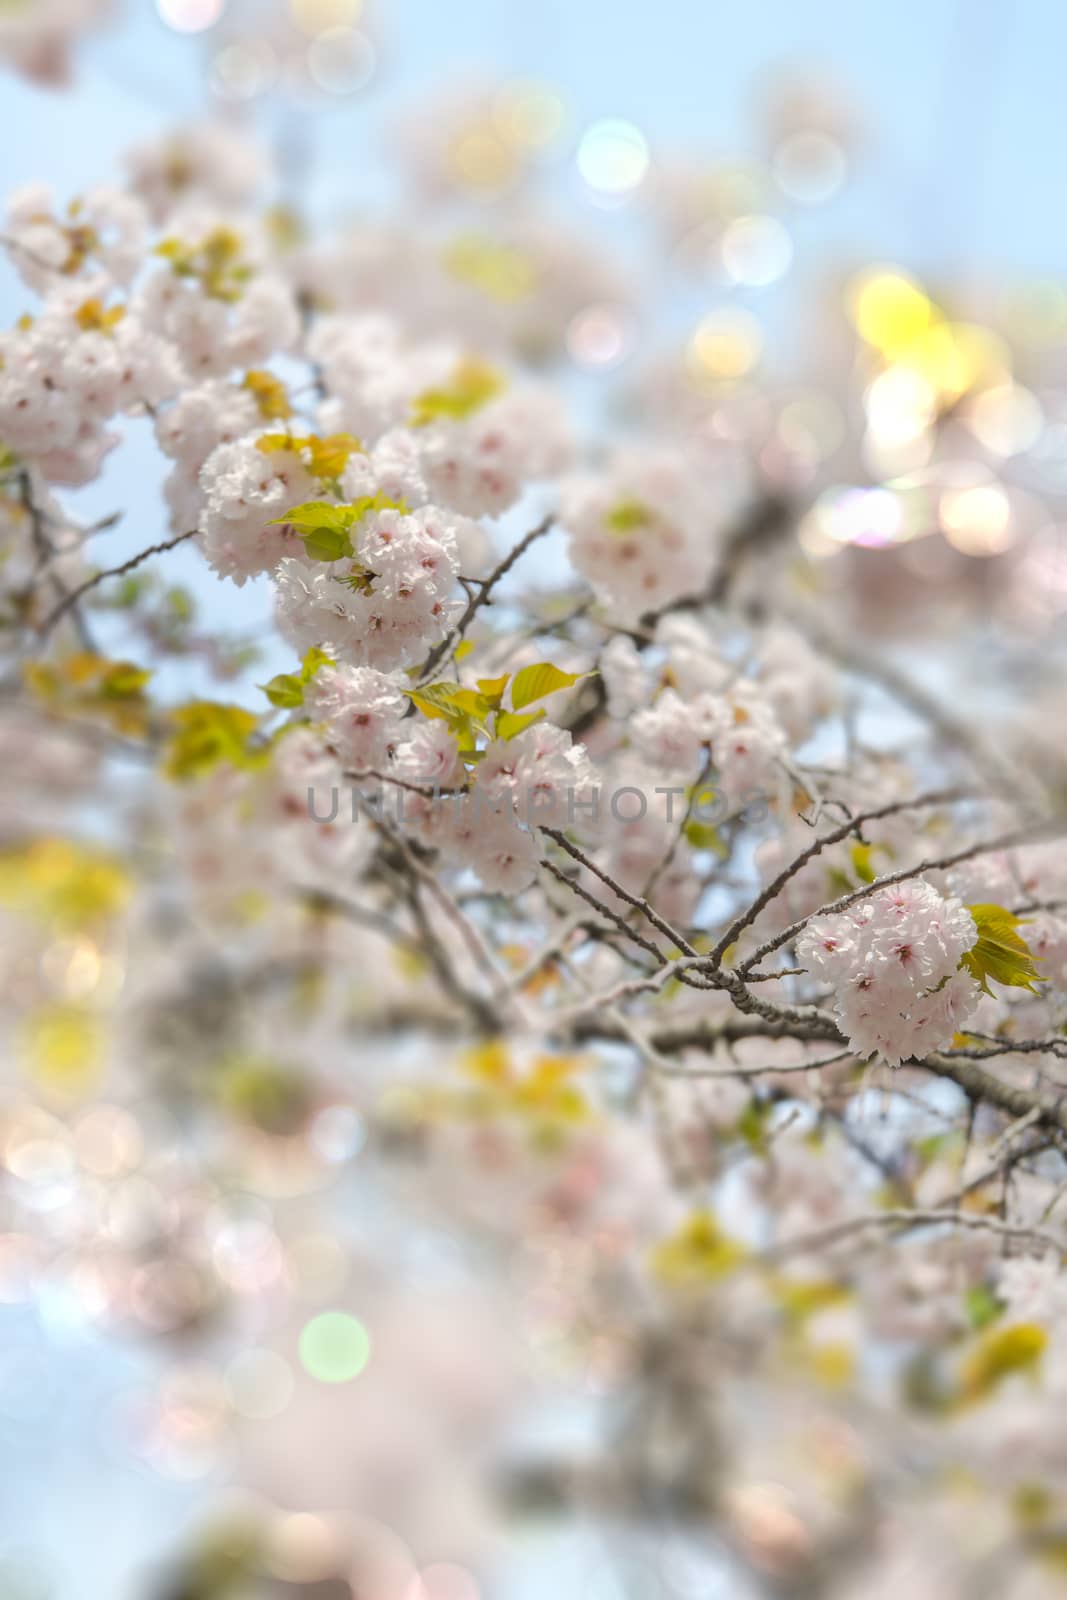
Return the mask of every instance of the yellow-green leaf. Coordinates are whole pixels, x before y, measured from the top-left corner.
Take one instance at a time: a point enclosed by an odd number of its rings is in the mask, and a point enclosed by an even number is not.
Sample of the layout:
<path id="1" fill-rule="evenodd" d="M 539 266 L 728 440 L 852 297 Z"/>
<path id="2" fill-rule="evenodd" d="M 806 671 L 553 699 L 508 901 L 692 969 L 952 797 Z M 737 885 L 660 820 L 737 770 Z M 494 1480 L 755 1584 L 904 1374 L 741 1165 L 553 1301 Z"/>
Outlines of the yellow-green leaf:
<path id="1" fill-rule="evenodd" d="M 258 717 L 239 706 L 215 702 L 197 701 L 176 708 L 172 715 L 173 732 L 166 751 L 165 774 L 173 779 L 183 781 L 198 777 L 227 760 L 237 766 L 253 765 L 256 758 L 248 743 L 258 724 Z"/>
<path id="2" fill-rule="evenodd" d="M 529 296 L 537 284 L 537 273 L 532 259 L 514 247 L 474 233 L 459 237 L 447 246 L 443 256 L 443 265 L 452 276 L 475 287 L 500 304 L 513 304 Z"/>
<path id="3" fill-rule="evenodd" d="M 683 829 L 685 839 L 693 849 L 712 852 L 723 860 L 729 853 L 729 848 L 719 832 L 714 826 L 692 816 L 686 822 Z"/>
<path id="4" fill-rule="evenodd" d="M 513 679 L 511 691 L 512 708 L 516 711 L 559 690 L 571 687 L 588 674 L 568 673 L 548 662 L 541 662 L 522 669 Z"/>
<path id="5" fill-rule="evenodd" d="M 352 506 L 322 501 L 311 501 L 292 507 L 284 514 L 272 520 L 271 525 L 288 524 L 301 534 L 322 529 L 346 533 L 358 518 L 358 514 Z"/>
<path id="6" fill-rule="evenodd" d="M 481 678 L 477 680 L 478 689 L 484 696 L 492 709 L 499 709 L 510 675 L 506 673 L 496 678 Z"/>
<path id="7" fill-rule="evenodd" d="M 273 520 L 271 525 L 290 525 L 303 541 L 306 553 L 310 559 L 331 562 L 355 554 L 348 531 L 359 517 L 353 507 L 336 505 L 326 502 L 309 502 L 292 508 L 284 515 Z"/>
<path id="8" fill-rule="evenodd" d="M 294 708 L 303 704 L 304 688 L 300 678 L 292 674 L 278 674 L 266 684 L 261 686 L 271 704 L 276 707 L 286 709 Z"/>
<path id="9" fill-rule="evenodd" d="M 332 657 L 326 652 L 314 646 L 308 650 L 303 658 L 301 667 L 300 680 L 303 684 L 310 682 L 324 665 L 334 666 L 334 662 Z"/>
<path id="10" fill-rule="evenodd" d="M 1047 1343 L 1047 1331 L 1039 1324 L 1022 1322 L 994 1328 L 984 1335 L 966 1362 L 962 1376 L 962 1390 L 965 1398 L 974 1399 L 986 1396 L 1009 1374 L 1034 1368 L 1042 1356 Z"/>
<path id="11" fill-rule="evenodd" d="M 971 1328 L 976 1331 L 982 1330 L 998 1319 L 1004 1308 L 988 1286 L 980 1283 L 969 1288 L 965 1293 L 964 1300 L 968 1321 Z"/>
<path id="12" fill-rule="evenodd" d="M 500 393 L 504 386 L 503 378 L 492 366 L 477 359 L 468 359 L 459 363 L 449 383 L 439 388 L 426 390 L 414 399 L 410 426 L 423 427 L 440 420 L 464 420 L 483 407 Z"/>
<path id="13" fill-rule="evenodd" d="M 624 498 L 615 504 L 606 514 L 605 523 L 612 532 L 626 534 L 646 528 L 651 525 L 653 519 L 651 510 L 646 504 L 635 498 Z"/>
<path id="14" fill-rule="evenodd" d="M 495 737 L 505 741 L 511 741 L 529 727 L 543 720 L 546 714 L 543 707 L 534 712 L 521 714 L 502 711 L 498 713 L 495 725 Z"/>
<path id="15" fill-rule="evenodd" d="M 1023 920 L 1001 906 L 983 903 L 967 906 L 979 931 L 975 946 L 961 957 L 960 966 L 975 977 L 986 994 L 993 994 L 987 983 L 990 978 L 1003 985 L 1033 989 L 1034 982 L 1040 979 L 1031 951 L 1017 930 Z"/>

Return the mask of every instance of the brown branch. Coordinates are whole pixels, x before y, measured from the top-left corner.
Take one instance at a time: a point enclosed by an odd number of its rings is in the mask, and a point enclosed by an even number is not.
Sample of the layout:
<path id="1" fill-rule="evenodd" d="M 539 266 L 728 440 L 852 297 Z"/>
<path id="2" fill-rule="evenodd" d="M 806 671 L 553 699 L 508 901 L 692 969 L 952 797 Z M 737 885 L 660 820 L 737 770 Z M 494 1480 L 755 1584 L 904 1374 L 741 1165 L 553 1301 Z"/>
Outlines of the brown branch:
<path id="1" fill-rule="evenodd" d="M 38 632 L 44 637 L 48 635 L 54 627 L 69 610 L 76 606 L 83 596 L 105 580 L 127 574 L 152 556 L 165 552 L 196 536 L 197 530 L 190 530 L 168 540 L 149 547 L 117 566 L 94 574 L 73 590 L 68 592 L 39 626 Z"/>
<path id="2" fill-rule="evenodd" d="M 716 945 L 709 958 L 715 965 L 720 965 L 726 951 L 755 920 L 765 908 L 809 862 L 827 848 L 842 841 L 869 822 L 885 818 L 906 810 L 930 808 L 967 798 L 967 791 L 954 788 L 936 792 L 910 800 L 892 802 L 856 815 L 830 832 L 818 838 L 795 858 L 756 898 L 748 908 L 729 926 Z"/>
<path id="3" fill-rule="evenodd" d="M 478 610 L 488 602 L 496 585 L 514 566 L 535 541 L 549 531 L 555 520 L 555 513 L 550 513 L 526 534 L 483 583 L 477 594 L 470 598 L 466 607 L 458 621 L 428 655 L 418 679 L 420 687 L 430 678 L 440 662 L 450 655 L 462 638 Z"/>
<path id="4" fill-rule="evenodd" d="M 939 858 L 925 860 L 912 867 L 884 875 L 799 919 L 777 935 L 767 941 L 736 970 L 742 979 L 768 955 L 797 937 L 813 917 L 835 915 L 857 902 L 889 886 L 915 877 L 927 871 L 942 871 L 971 859 L 1054 836 L 1063 825 L 1062 819 L 1049 819 L 1042 823 L 1014 830 L 991 840 L 976 844 Z"/>

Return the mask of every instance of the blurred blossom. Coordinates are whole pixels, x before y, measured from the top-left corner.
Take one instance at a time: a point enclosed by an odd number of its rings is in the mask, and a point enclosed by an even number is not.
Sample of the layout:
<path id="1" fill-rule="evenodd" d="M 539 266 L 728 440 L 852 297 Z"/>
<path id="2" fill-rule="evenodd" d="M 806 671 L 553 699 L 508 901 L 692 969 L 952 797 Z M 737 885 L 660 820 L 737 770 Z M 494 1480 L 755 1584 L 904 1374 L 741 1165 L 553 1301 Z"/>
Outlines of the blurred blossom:
<path id="1" fill-rule="evenodd" d="M 352 28 L 359 21 L 363 8 L 363 0 L 289 0 L 294 20 L 303 31 L 312 36 L 336 29 Z"/>
<path id="2" fill-rule="evenodd" d="M 405 1600 L 480 1600 L 481 1591 L 472 1574 L 462 1568 L 450 1563 L 435 1563 L 423 1569 L 412 1583 L 405 1596 Z"/>
<path id="3" fill-rule="evenodd" d="M 567 332 L 568 349 L 574 361 L 580 366 L 591 368 L 610 368 L 625 357 L 632 337 L 628 319 L 623 311 L 607 306 L 590 306 L 576 315 L 570 322 Z"/>
<path id="4" fill-rule="evenodd" d="M 373 44 L 361 31 L 347 27 L 335 27 L 318 33 L 308 48 L 308 69 L 315 84 L 330 93 L 340 95 L 352 93 L 366 85 L 373 73 L 375 65 L 375 52 Z"/>
<path id="5" fill-rule="evenodd" d="M 731 309 L 723 309 L 704 318 L 692 336 L 687 351 L 687 368 L 696 382 L 727 381 L 742 377 L 758 363 L 763 343 L 761 328 L 756 319 L 748 313 Z"/>
<path id="6" fill-rule="evenodd" d="M 220 20 L 225 8 L 226 0 L 157 0 L 158 11 L 163 21 L 171 27 L 181 32 L 194 33 L 206 30 Z"/>
<path id="7" fill-rule="evenodd" d="M 774 152 L 773 167 L 775 178 L 788 197 L 807 206 L 827 202 L 840 187 L 846 175 L 846 161 L 843 151 L 833 138 L 820 132 L 802 130 L 786 137 Z"/>
<path id="8" fill-rule="evenodd" d="M 270 1350 L 253 1348 L 236 1355 L 226 1369 L 225 1380 L 230 1400 L 235 1410 L 251 1420 L 265 1420 L 279 1415 L 284 1411 L 292 1396 L 294 1384 L 291 1371 L 285 1360 Z"/>
<path id="9" fill-rule="evenodd" d="M 764 287 L 778 279 L 788 270 L 793 254 L 792 243 L 784 226 L 773 217 L 744 216 L 730 223 L 723 236 L 721 250 L 726 273 L 737 283 L 750 287 Z"/>
<path id="10" fill-rule="evenodd" d="M 1045 422 L 1040 400 L 1020 383 L 1010 383 L 984 390 L 974 398 L 968 414 L 968 422 L 979 442 L 993 454 L 1007 457 L 1016 455 L 1031 448 L 1040 437 Z"/>
<path id="11" fill-rule="evenodd" d="M 609 201 L 624 199 L 642 183 L 648 171 L 650 159 L 647 142 L 640 130 L 631 123 L 615 119 L 604 119 L 593 124 L 583 133 L 578 147 L 577 160 L 579 172 L 594 193 Z"/>
<path id="12" fill-rule="evenodd" d="M 856 545 L 876 548 L 898 542 L 905 534 L 902 508 L 898 496 L 886 489 L 869 489 L 837 487 L 824 492 L 801 526 L 801 538 L 807 552 L 816 557 L 832 553 L 835 546 Z"/>
<path id="13" fill-rule="evenodd" d="M 998 554 L 1009 548 L 1018 538 L 1008 498 L 999 484 L 989 483 L 944 491 L 941 497 L 940 508 L 941 524 L 946 537 L 954 547 L 969 555 L 986 556 Z"/>
<path id="14" fill-rule="evenodd" d="M 301 1332 L 299 1345 L 301 1362 L 309 1375 L 321 1382 L 329 1384 L 346 1383 L 359 1376 L 370 1358 L 370 1341 L 364 1326 L 355 1318 L 343 1312 L 324 1312 L 309 1321 Z"/>
<path id="15" fill-rule="evenodd" d="M 124 1108 L 99 1104 L 83 1114 L 74 1126 L 73 1135 L 74 1151 L 81 1165 L 96 1176 L 114 1177 L 139 1165 L 144 1149 L 144 1140 L 142 1130 L 136 1118 Z"/>
<path id="16" fill-rule="evenodd" d="M 214 91 L 220 98 L 236 101 L 251 100 L 271 87 L 277 77 L 277 65 L 274 53 L 267 41 L 248 40 L 227 45 L 218 51 L 213 60 L 211 71 L 211 81 Z"/>
<path id="17" fill-rule="evenodd" d="M 362 1121 L 350 1107 L 338 1105 L 324 1109 L 314 1117 L 310 1130 L 310 1140 L 317 1151 L 327 1162 L 343 1162 L 359 1151 L 365 1139 L 365 1131 Z"/>
<path id="18" fill-rule="evenodd" d="M 343 1546 L 338 1533 L 322 1518 L 305 1512 L 276 1518 L 270 1530 L 269 1565 L 272 1574 L 287 1583 L 312 1584 L 336 1574 L 343 1557 Z"/>

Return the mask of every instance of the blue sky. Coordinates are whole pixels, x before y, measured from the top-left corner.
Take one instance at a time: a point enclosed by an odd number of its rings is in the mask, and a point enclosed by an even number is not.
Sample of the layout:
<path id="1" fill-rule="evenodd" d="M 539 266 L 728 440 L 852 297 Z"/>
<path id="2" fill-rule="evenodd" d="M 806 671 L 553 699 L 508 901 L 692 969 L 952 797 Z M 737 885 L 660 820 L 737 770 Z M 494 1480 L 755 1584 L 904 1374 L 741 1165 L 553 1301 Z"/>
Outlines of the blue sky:
<path id="1" fill-rule="evenodd" d="M 754 0 L 744 5 L 707 0 L 412 0 L 376 0 L 383 68 L 366 92 L 318 117 L 317 139 L 352 173 L 354 157 L 380 116 L 471 65 L 548 79 L 562 91 L 576 127 L 599 116 L 621 115 L 643 126 L 654 143 L 736 151 L 752 143 L 752 97 L 777 69 L 813 69 L 842 84 L 867 127 L 866 149 L 855 182 L 827 225 L 828 247 L 844 236 L 857 246 L 935 268 L 979 263 L 1057 272 L 1065 255 L 1061 207 L 1064 118 L 1061 78 L 1067 47 L 1067 9 L 1052 0 L 898 0 L 892 5 L 857 4 L 855 0 Z M 74 189 L 99 178 L 130 139 L 197 108 L 201 40 L 178 37 L 159 22 L 154 0 L 125 0 L 123 26 L 94 42 L 85 54 L 76 95 L 58 96 L 5 81 L 6 138 L 0 155 L 3 189 L 45 170 Z"/>
<path id="2" fill-rule="evenodd" d="M 935 267 L 981 262 L 1055 272 L 1064 256 L 1061 196 L 1064 117 L 1061 77 L 1067 46 L 1067 9 L 1050 0 L 898 0 L 892 5 L 857 4 L 855 0 L 753 0 L 745 5 L 706 0 L 423 0 L 376 0 L 383 68 L 366 92 L 318 117 L 318 140 L 340 159 L 353 153 L 383 114 L 471 65 L 548 79 L 562 91 L 576 125 L 613 114 L 642 125 L 655 143 L 735 151 L 751 143 L 753 95 L 779 69 L 813 69 L 842 84 L 867 127 L 866 150 L 850 194 L 836 208 L 829 244 L 845 229 L 853 243 Z M 3 189 L 45 170 L 73 189 L 100 178 L 130 139 L 196 109 L 202 40 L 177 36 L 160 23 L 153 0 L 125 0 L 123 26 L 93 42 L 83 58 L 77 93 L 64 97 L 5 80 L 5 124 L 12 131 L 0 152 Z"/>

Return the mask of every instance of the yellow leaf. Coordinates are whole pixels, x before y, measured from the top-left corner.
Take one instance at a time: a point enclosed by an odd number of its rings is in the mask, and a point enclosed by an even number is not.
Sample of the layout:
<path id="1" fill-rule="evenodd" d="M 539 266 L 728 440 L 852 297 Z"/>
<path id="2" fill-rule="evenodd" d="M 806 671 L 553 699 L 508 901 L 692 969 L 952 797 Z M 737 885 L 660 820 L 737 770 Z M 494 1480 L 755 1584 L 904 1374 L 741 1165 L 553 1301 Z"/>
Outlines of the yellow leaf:
<path id="1" fill-rule="evenodd" d="M 513 710 L 517 712 L 526 706 L 562 689 L 571 687 L 588 674 L 568 673 L 549 662 L 540 662 L 524 668 L 514 676 L 511 689 L 511 701 Z"/>
<path id="2" fill-rule="evenodd" d="M 98 1077 L 103 1058 L 104 1032 L 100 1018 L 83 1008 L 64 1004 L 45 1008 L 29 1017 L 24 1030 L 24 1046 L 28 1068 L 35 1080 L 46 1088 L 67 1096 L 77 1096 L 93 1087 Z"/>
<path id="3" fill-rule="evenodd" d="M 444 267 L 453 277 L 478 289 L 488 297 L 502 304 L 513 304 L 528 297 L 536 287 L 537 273 L 533 262 L 517 248 L 477 235 L 466 235 L 457 239 L 446 248 L 443 258 Z"/>
<path id="4" fill-rule="evenodd" d="M 254 398 L 261 416 L 266 420 L 285 420 L 293 414 L 285 386 L 282 381 L 269 371 L 251 370 L 245 374 L 242 385 Z"/>
<path id="5" fill-rule="evenodd" d="M 657 1247 L 652 1258 L 653 1270 L 667 1283 L 681 1287 L 696 1286 L 713 1281 L 729 1273 L 745 1259 L 746 1253 L 744 1248 L 724 1235 L 712 1213 L 706 1209 L 699 1209 L 693 1213 L 675 1234 Z"/>
<path id="6" fill-rule="evenodd" d="M 119 305 L 107 310 L 99 299 L 92 298 L 84 302 L 75 312 L 75 319 L 82 330 L 110 333 L 126 315 L 125 308 Z"/>
<path id="7" fill-rule="evenodd" d="M 962 1393 L 964 1398 L 972 1400 L 986 1396 L 1009 1374 L 1034 1369 L 1043 1354 L 1048 1338 L 1046 1330 L 1038 1324 L 1021 1322 L 993 1328 L 982 1337 L 964 1365 L 962 1377 Z"/>
<path id="8" fill-rule="evenodd" d="M 351 456 L 363 451 L 363 444 L 354 436 L 345 432 L 323 438 L 311 437 L 306 442 L 310 471 L 317 477 L 327 480 L 337 480 L 344 471 Z M 385 501 L 389 508 L 400 508 L 399 502 Z"/>
<path id="9" fill-rule="evenodd" d="M 449 383 L 441 388 L 424 391 L 414 399 L 410 426 L 423 427 L 440 420 L 465 420 L 494 399 L 504 389 L 504 380 L 495 368 L 475 358 L 469 358 L 458 364 Z"/>
<path id="10" fill-rule="evenodd" d="M 460 1061 L 465 1071 L 479 1080 L 499 1085 L 508 1081 L 511 1075 L 510 1061 L 507 1046 L 502 1039 L 492 1039 L 466 1052 Z"/>
<path id="11" fill-rule="evenodd" d="M 808 1365 L 814 1377 L 828 1388 L 842 1388 L 851 1380 L 855 1369 L 855 1354 L 852 1348 L 843 1342 L 828 1342 L 808 1345 Z"/>
<path id="12" fill-rule="evenodd" d="M 70 840 L 45 835 L 27 845 L 0 853 L 0 902 L 67 928 L 81 930 L 116 916 L 128 902 L 132 890 L 129 874 L 117 859 L 100 850 L 84 847 Z"/>

